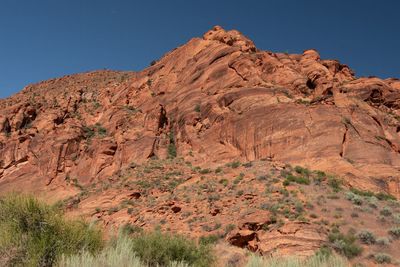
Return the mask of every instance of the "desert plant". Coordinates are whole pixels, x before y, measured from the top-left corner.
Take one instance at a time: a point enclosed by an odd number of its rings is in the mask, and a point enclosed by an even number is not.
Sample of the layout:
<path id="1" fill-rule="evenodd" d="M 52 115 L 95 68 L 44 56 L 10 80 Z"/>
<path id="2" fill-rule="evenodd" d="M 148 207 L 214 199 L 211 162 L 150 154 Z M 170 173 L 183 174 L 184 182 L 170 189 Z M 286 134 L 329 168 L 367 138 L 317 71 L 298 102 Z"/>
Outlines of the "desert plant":
<path id="1" fill-rule="evenodd" d="M 329 255 L 317 254 L 317 255 L 304 259 L 296 257 L 268 257 L 264 258 L 256 255 L 252 255 L 246 265 L 246 267 L 346 267 L 350 264 L 344 259 L 338 256 L 333 255 Z"/>
<path id="2" fill-rule="evenodd" d="M 176 158 L 177 155 L 177 151 L 175 143 L 175 139 L 173 130 L 171 130 L 169 134 L 169 143 L 167 149 L 168 154 L 168 158 Z"/>
<path id="3" fill-rule="evenodd" d="M 329 176 L 328 184 L 333 190 L 335 192 L 339 192 L 341 189 L 341 183 L 342 185 L 341 181 L 336 178 L 332 176 L 330 178 Z"/>
<path id="4" fill-rule="evenodd" d="M 395 238 L 400 238 L 400 227 L 394 227 L 392 228 L 387 232 Z"/>
<path id="5" fill-rule="evenodd" d="M 380 212 L 380 214 L 387 217 L 388 216 L 392 215 L 392 210 L 388 207 L 384 207 Z"/>
<path id="6" fill-rule="evenodd" d="M 150 266 L 166 266 L 172 262 L 183 262 L 195 266 L 208 266 L 213 262 L 213 257 L 210 248 L 205 245 L 197 245 L 191 240 L 179 235 L 173 235 L 162 233 L 159 231 L 155 231 L 150 233 L 143 233 L 135 236 L 132 240 L 133 251 L 141 258 L 144 263 Z"/>
<path id="7" fill-rule="evenodd" d="M 81 221 L 69 221 L 64 219 L 62 215 L 56 208 L 40 202 L 34 198 L 29 196 L 13 194 L 0 198 L 0 252 L 1 264 L 14 266 L 23 264 L 23 266 L 52 266 L 62 254 L 68 255 L 76 253 L 83 249 L 92 253 L 100 249 L 102 245 L 102 240 L 100 231 Z"/>
<path id="8" fill-rule="evenodd" d="M 353 203 L 353 204 L 361 206 L 363 202 L 361 197 L 359 195 L 355 194 L 352 192 L 347 192 L 346 195 L 346 199 L 347 199 Z"/>
<path id="9" fill-rule="evenodd" d="M 381 264 L 387 263 L 391 263 L 392 260 L 390 255 L 383 253 L 378 253 L 374 255 L 374 259 L 376 263 Z"/>
<path id="10" fill-rule="evenodd" d="M 380 245 L 381 246 L 388 246 L 390 243 L 390 239 L 386 237 L 380 237 L 376 239 L 376 244 Z"/>
<path id="11" fill-rule="evenodd" d="M 229 167 L 234 168 L 238 168 L 241 164 L 239 161 L 233 161 L 235 162 L 227 163 L 226 166 Z"/>
<path id="12" fill-rule="evenodd" d="M 89 267 L 105 266 L 114 267 L 144 267 L 139 257 L 135 253 L 133 249 L 132 242 L 129 238 L 125 237 L 119 237 L 118 239 L 104 249 L 99 254 L 95 255 L 90 252 L 85 250 L 73 255 L 62 255 L 62 256 L 58 264 L 59 267 L 76 267 L 74 266 Z"/>
<path id="13" fill-rule="evenodd" d="M 362 243 L 367 244 L 374 244 L 376 242 L 376 238 L 374 234 L 371 232 L 367 230 L 361 230 L 357 235 L 358 238 Z"/>
<path id="14" fill-rule="evenodd" d="M 356 237 L 351 233 L 346 234 L 342 234 L 337 228 L 334 228 L 330 234 L 328 236 L 329 241 L 331 242 L 336 251 L 344 255 L 348 258 L 352 258 L 357 256 L 361 254 L 362 250 L 362 248 L 355 243 L 356 239 Z"/>

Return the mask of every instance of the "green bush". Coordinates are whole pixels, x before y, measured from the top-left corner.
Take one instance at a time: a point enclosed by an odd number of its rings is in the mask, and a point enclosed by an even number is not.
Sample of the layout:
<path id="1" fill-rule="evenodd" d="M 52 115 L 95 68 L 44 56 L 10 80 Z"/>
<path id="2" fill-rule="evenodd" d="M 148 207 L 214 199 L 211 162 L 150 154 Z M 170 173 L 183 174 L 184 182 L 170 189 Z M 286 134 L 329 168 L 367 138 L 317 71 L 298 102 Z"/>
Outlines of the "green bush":
<path id="1" fill-rule="evenodd" d="M 239 161 L 233 161 L 235 162 L 227 163 L 226 166 L 229 167 L 234 168 L 238 168 L 241 164 Z"/>
<path id="2" fill-rule="evenodd" d="M 137 235 L 132 240 L 133 251 L 139 256 L 144 263 L 150 266 L 166 266 L 174 262 L 183 262 L 195 266 L 210 266 L 213 260 L 211 249 L 206 245 L 197 245 L 191 240 L 184 238 L 183 236 L 177 235 L 164 234 L 159 231 L 156 231 L 151 233 L 145 233 Z"/>
<path id="3" fill-rule="evenodd" d="M 352 202 L 353 204 L 361 206 L 363 202 L 362 198 L 358 195 L 353 193 L 354 192 L 347 192 L 346 195 L 346 199 Z"/>
<path id="4" fill-rule="evenodd" d="M 367 244 L 374 244 L 376 242 L 376 238 L 374 234 L 367 230 L 361 230 L 357 235 L 358 238 L 362 243 Z"/>
<path id="5" fill-rule="evenodd" d="M 295 166 L 294 170 L 299 174 L 303 175 L 304 176 L 309 177 L 311 173 L 311 171 L 307 169 L 300 166 Z"/>
<path id="6" fill-rule="evenodd" d="M 392 260 L 390 255 L 383 253 L 376 253 L 378 254 L 374 255 L 374 259 L 376 263 L 381 264 L 387 263 L 391 263 Z"/>
<path id="7" fill-rule="evenodd" d="M 390 239 L 386 237 L 380 237 L 376 239 L 376 243 L 381 246 L 388 246 L 390 243 Z"/>
<path id="8" fill-rule="evenodd" d="M 380 214 L 387 217 L 387 216 L 391 216 L 392 214 L 392 210 L 388 207 L 384 207 L 380 212 Z"/>
<path id="9" fill-rule="evenodd" d="M 11 194 L 0 199 L 0 265 L 23 266 L 52 266 L 62 254 L 69 255 L 81 251 L 83 248 L 92 253 L 100 249 L 102 245 L 102 240 L 100 231 L 92 227 L 81 221 L 68 221 L 63 218 L 62 214 L 53 207 L 40 202 L 34 198 L 29 196 Z"/>
<path id="10" fill-rule="evenodd" d="M 354 235 L 350 233 L 346 234 L 341 234 L 339 230 L 334 228 L 330 234 L 328 236 L 329 240 L 332 244 L 336 251 L 343 255 L 344 255 L 348 258 L 352 258 L 357 256 L 361 254 L 362 250 L 360 246 L 355 243 L 356 239 Z"/>
<path id="11" fill-rule="evenodd" d="M 335 192 L 339 192 L 341 189 L 341 181 L 334 177 L 329 177 L 328 184 L 333 190 Z"/>
<path id="12" fill-rule="evenodd" d="M 287 174 L 285 179 L 284 181 L 284 185 L 289 185 L 291 181 L 299 184 L 304 184 L 309 185 L 310 183 L 310 179 L 308 177 L 304 176 L 295 176 L 291 174 Z"/>
<path id="13" fill-rule="evenodd" d="M 381 192 L 376 194 L 370 191 L 365 191 L 353 188 L 351 189 L 350 189 L 353 193 L 361 196 L 370 197 L 375 197 L 380 200 L 395 200 L 397 199 L 393 196 L 389 194 L 383 193 Z"/>
<path id="14" fill-rule="evenodd" d="M 83 267 L 93 267 L 102 266 L 117 267 L 121 266 L 126 267 L 144 267 L 139 257 L 134 253 L 131 240 L 125 237 L 121 237 L 101 251 L 99 254 L 93 254 L 86 250 L 84 250 L 77 254 L 71 255 L 62 255 L 62 256 L 58 264 L 59 267 L 74 267 L 78 266 Z"/>
<path id="15" fill-rule="evenodd" d="M 67 256 L 63 255 L 61 259 L 57 265 L 59 267 L 97 267 L 101 266 L 114 267 L 148 267 L 148 265 L 144 264 L 135 252 L 132 243 L 132 239 L 124 235 L 120 235 L 116 240 L 112 240 L 101 252 L 97 254 L 93 254 L 85 250 L 78 254 Z M 165 266 L 172 267 L 189 267 L 189 265 L 183 262 L 172 262 Z"/>
<path id="16" fill-rule="evenodd" d="M 400 227 L 393 227 L 395 228 L 391 228 L 388 232 L 389 234 L 398 239 L 399 237 L 400 239 Z"/>
<path id="17" fill-rule="evenodd" d="M 393 196 L 392 195 L 380 192 L 381 193 L 376 194 L 376 197 L 380 200 L 395 200 L 397 199 Z"/>
<path id="18" fill-rule="evenodd" d="M 172 129 L 169 134 L 169 143 L 167 149 L 168 154 L 168 158 L 172 159 L 177 157 L 177 149 L 175 143 L 175 137 L 174 132 Z"/>
<path id="19" fill-rule="evenodd" d="M 200 244 L 206 245 L 213 244 L 218 242 L 219 239 L 220 241 L 220 236 L 213 234 L 206 236 L 199 237 L 201 238 L 199 240 Z"/>

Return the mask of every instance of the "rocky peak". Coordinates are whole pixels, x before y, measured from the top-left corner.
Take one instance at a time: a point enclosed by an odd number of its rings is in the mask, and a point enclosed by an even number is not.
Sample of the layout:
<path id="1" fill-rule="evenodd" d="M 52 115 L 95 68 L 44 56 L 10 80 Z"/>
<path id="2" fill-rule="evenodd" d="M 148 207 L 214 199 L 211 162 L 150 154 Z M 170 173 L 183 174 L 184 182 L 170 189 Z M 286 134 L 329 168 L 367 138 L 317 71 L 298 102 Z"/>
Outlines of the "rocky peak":
<path id="1" fill-rule="evenodd" d="M 253 42 L 238 31 L 236 30 L 232 30 L 228 31 L 224 30 L 221 26 L 214 26 L 214 27 L 203 35 L 203 39 L 206 40 L 211 40 L 218 41 L 227 45 L 235 47 L 239 47 L 241 52 L 255 52 L 256 48 Z"/>

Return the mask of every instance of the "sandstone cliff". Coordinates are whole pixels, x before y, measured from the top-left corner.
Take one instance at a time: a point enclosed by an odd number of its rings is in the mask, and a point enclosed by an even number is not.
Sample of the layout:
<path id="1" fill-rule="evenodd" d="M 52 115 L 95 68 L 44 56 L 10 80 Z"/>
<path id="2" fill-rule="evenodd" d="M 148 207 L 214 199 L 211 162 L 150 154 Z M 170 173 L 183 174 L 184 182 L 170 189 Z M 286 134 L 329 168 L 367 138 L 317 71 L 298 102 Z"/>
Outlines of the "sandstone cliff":
<path id="1" fill-rule="evenodd" d="M 251 40 L 236 31 L 227 31 L 217 26 L 200 37 L 192 39 L 186 44 L 168 53 L 148 68 L 140 72 L 98 71 L 67 76 L 27 86 L 20 93 L 0 101 L 0 191 L 20 190 L 35 192 L 40 191 L 69 190 L 65 180 L 77 179 L 82 185 L 107 178 L 133 162 L 142 162 L 152 157 L 164 158 L 168 156 L 168 145 L 173 144 L 179 157 L 188 158 L 199 164 L 213 164 L 238 159 L 248 160 L 265 159 L 301 165 L 334 173 L 344 178 L 348 185 L 363 189 L 384 191 L 400 197 L 400 79 L 357 78 L 349 67 L 334 60 L 322 60 L 316 50 L 308 50 L 301 54 L 274 53 L 257 49 Z"/>

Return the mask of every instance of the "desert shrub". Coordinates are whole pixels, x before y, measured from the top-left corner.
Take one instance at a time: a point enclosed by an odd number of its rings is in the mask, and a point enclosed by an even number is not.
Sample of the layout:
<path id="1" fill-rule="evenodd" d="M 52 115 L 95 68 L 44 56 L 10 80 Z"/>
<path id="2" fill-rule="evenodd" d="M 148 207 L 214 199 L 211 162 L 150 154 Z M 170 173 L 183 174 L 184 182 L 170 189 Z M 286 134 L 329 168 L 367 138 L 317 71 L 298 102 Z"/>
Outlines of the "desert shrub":
<path id="1" fill-rule="evenodd" d="M 374 197 L 380 200 L 395 200 L 397 199 L 393 196 L 389 194 L 381 192 L 376 194 L 370 191 L 365 191 L 353 188 L 352 187 L 351 192 L 353 192 L 355 194 L 366 197 Z"/>
<path id="2" fill-rule="evenodd" d="M 358 238 L 362 243 L 367 244 L 374 244 L 376 242 L 376 238 L 374 234 L 371 232 L 367 230 L 361 230 L 357 235 Z"/>
<path id="3" fill-rule="evenodd" d="M 137 233 L 143 233 L 143 228 L 140 227 L 136 225 L 133 225 L 129 223 L 125 223 L 120 229 L 120 234 L 121 236 L 134 234 Z"/>
<path id="4" fill-rule="evenodd" d="M 362 196 L 369 197 L 375 196 L 375 194 L 373 192 L 369 191 L 363 191 L 355 188 L 351 188 L 350 191 L 355 194 Z"/>
<path id="5" fill-rule="evenodd" d="M 375 196 L 371 196 L 373 197 L 369 197 L 367 200 L 368 202 L 368 205 L 372 208 L 376 209 L 378 207 L 377 203 L 378 205 L 378 200 Z"/>
<path id="6" fill-rule="evenodd" d="M 229 167 L 234 168 L 238 168 L 241 164 L 239 161 L 233 161 L 235 162 L 227 163 L 226 166 Z"/>
<path id="7" fill-rule="evenodd" d="M 64 219 L 62 215 L 56 208 L 40 202 L 34 198 L 29 196 L 11 194 L 0 199 L 0 264 L 15 266 L 21 265 L 26 266 L 52 266 L 62 254 L 68 255 L 76 253 L 84 249 L 92 253 L 100 249 L 102 245 L 102 240 L 100 231 L 92 227 L 81 221 L 69 221 Z"/>
<path id="8" fill-rule="evenodd" d="M 156 231 L 149 233 L 145 233 L 137 235 L 132 239 L 132 244 L 133 250 L 141 259 L 144 263 L 150 266 L 166 266 L 174 262 L 183 262 L 195 266 L 210 266 L 213 260 L 213 257 L 209 246 L 203 245 L 198 245 L 193 241 L 179 235 L 173 235 L 161 233 L 160 231 Z"/>
<path id="9" fill-rule="evenodd" d="M 92 127 L 87 126 L 83 126 L 82 128 L 83 134 L 86 139 L 90 139 L 94 137 L 95 136 L 95 132 L 94 129 L 90 128 Z"/>
<path id="10" fill-rule="evenodd" d="M 218 235 L 212 234 L 213 235 L 204 236 L 200 237 L 199 240 L 200 244 L 207 245 L 216 243 L 220 238 Z"/>
<path id="11" fill-rule="evenodd" d="M 223 178 L 224 179 L 220 179 L 219 182 L 221 184 L 226 187 L 228 185 L 229 181 L 227 179 Z"/>
<path id="12" fill-rule="evenodd" d="M 206 174 L 211 173 L 211 170 L 207 168 L 206 169 L 202 169 L 198 172 L 201 174 Z"/>
<path id="13" fill-rule="evenodd" d="M 224 170 L 220 167 L 219 167 L 215 169 L 215 173 L 220 173 Z"/>
<path id="14" fill-rule="evenodd" d="M 287 174 L 284 181 L 284 185 L 289 185 L 291 181 L 299 184 L 304 184 L 309 185 L 310 183 L 310 179 L 308 177 L 304 176 L 295 176 L 291 174 Z"/>
<path id="15" fill-rule="evenodd" d="M 391 263 L 392 260 L 390 255 L 383 253 L 378 253 L 374 255 L 374 259 L 376 263 L 381 264 L 387 263 Z"/>
<path id="16" fill-rule="evenodd" d="M 104 137 L 108 134 L 107 133 L 106 127 L 105 129 L 100 123 L 96 123 L 94 127 L 98 135 L 98 136 L 103 137 Z"/>
<path id="17" fill-rule="evenodd" d="M 329 176 L 328 184 L 333 190 L 335 192 L 339 192 L 341 189 L 341 181 L 338 179 L 332 176 L 330 178 Z"/>
<path id="18" fill-rule="evenodd" d="M 295 166 L 294 171 L 301 175 L 309 177 L 311 173 L 311 171 L 306 168 L 304 168 L 300 166 Z"/>
<path id="19" fill-rule="evenodd" d="M 392 195 L 381 192 L 375 195 L 379 200 L 395 200 L 397 199 L 393 196 Z"/>
<path id="20" fill-rule="evenodd" d="M 171 158 L 176 158 L 177 154 L 177 149 L 175 143 L 175 139 L 174 132 L 172 129 L 169 134 L 169 143 L 167 149 L 168 154 L 168 158 L 173 159 Z"/>
<path id="21" fill-rule="evenodd" d="M 356 239 L 356 238 L 352 233 L 344 234 L 340 232 L 337 228 L 334 228 L 328 237 L 329 240 L 332 244 L 335 250 L 341 254 L 346 256 L 348 258 L 352 258 L 357 256 L 361 254 L 362 250 L 360 246 L 355 243 Z"/>
<path id="22" fill-rule="evenodd" d="M 352 202 L 353 204 L 358 205 L 362 205 L 363 202 L 361 197 L 360 196 L 355 194 L 351 192 L 347 192 L 346 195 L 346 199 Z"/>
<path id="23" fill-rule="evenodd" d="M 400 224 L 400 213 L 397 213 L 393 215 L 393 217 L 394 223 L 399 224 Z"/>
<path id="24" fill-rule="evenodd" d="M 247 163 L 243 163 L 242 166 L 246 167 L 244 168 L 249 168 L 253 166 L 253 163 L 251 162 L 245 162 Z"/>
<path id="25" fill-rule="evenodd" d="M 329 255 L 317 254 L 317 255 L 310 257 L 306 259 L 302 259 L 297 257 L 268 257 L 264 258 L 256 255 L 252 255 L 246 265 L 246 267 L 346 267 L 350 264 L 344 259 L 338 256 L 334 255 Z"/>
<path id="26" fill-rule="evenodd" d="M 74 267 L 78 266 L 83 267 L 97 267 L 101 266 L 114 267 L 148 267 L 148 265 L 144 264 L 135 252 L 132 243 L 132 239 L 125 235 L 121 235 L 116 239 L 111 241 L 101 252 L 97 254 L 93 254 L 85 250 L 77 254 L 68 256 L 64 255 L 61 258 L 61 259 L 57 265 L 59 267 Z M 165 266 L 172 267 L 189 267 L 188 263 L 180 262 L 172 262 Z"/>
<path id="27" fill-rule="evenodd" d="M 395 228 L 391 228 L 388 232 L 389 234 L 396 238 L 400 238 L 400 227 L 393 227 Z"/>
<path id="28" fill-rule="evenodd" d="M 121 237 L 110 245 L 103 249 L 100 253 L 95 255 L 86 250 L 82 251 L 79 253 L 72 255 L 63 255 L 60 260 L 58 264 L 59 267 L 74 267 L 78 266 L 85 267 L 93 267 L 102 266 L 117 267 L 121 266 L 126 267 L 144 267 L 139 257 L 135 253 L 133 249 L 132 242 L 129 238 L 125 237 Z"/>
<path id="29" fill-rule="evenodd" d="M 390 242 L 389 238 L 385 237 L 380 237 L 376 239 L 376 244 L 377 244 L 381 246 L 387 246 L 391 243 Z"/>
<path id="30" fill-rule="evenodd" d="M 388 207 L 384 207 L 380 212 L 380 214 L 387 217 L 388 216 L 392 215 L 392 210 Z"/>

